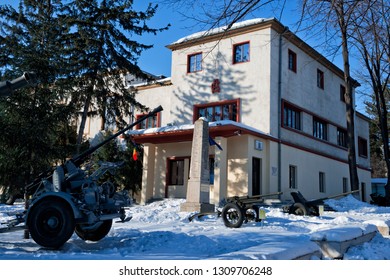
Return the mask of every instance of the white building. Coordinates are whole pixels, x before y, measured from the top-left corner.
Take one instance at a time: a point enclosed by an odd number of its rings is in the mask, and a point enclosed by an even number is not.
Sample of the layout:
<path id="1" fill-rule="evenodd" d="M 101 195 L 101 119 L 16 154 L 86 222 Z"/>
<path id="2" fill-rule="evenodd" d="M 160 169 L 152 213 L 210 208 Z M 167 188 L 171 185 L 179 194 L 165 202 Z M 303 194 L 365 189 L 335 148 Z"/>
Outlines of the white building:
<path id="1" fill-rule="evenodd" d="M 191 146 L 194 121 L 203 116 L 209 120 L 210 134 L 223 150 L 210 145 L 210 200 L 216 204 L 226 196 L 266 194 L 283 191 L 282 199 L 291 199 L 290 192 L 299 190 L 308 200 L 342 193 L 350 190 L 346 143 L 346 108 L 343 99 L 343 72 L 324 57 L 300 39 L 275 19 L 255 19 L 236 24 L 227 31 L 222 28 L 190 35 L 167 46 L 172 52 L 172 77 L 150 85 L 139 85 L 136 99 L 150 108 L 162 105 L 164 110 L 133 133 L 135 142 L 144 144 L 144 165 L 141 200 L 142 204 L 153 198 L 176 197 L 185 198 L 190 166 Z M 363 200 L 368 200 L 371 187 L 369 152 L 369 120 L 357 112 L 355 117 L 358 172 Z"/>

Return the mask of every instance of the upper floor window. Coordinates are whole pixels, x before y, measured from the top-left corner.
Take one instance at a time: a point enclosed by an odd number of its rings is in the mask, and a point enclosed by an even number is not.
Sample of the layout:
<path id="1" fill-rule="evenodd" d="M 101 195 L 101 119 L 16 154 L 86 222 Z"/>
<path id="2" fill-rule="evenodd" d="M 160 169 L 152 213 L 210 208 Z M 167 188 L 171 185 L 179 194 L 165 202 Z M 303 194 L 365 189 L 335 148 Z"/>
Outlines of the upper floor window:
<path id="1" fill-rule="evenodd" d="M 368 149 L 367 140 L 363 138 L 359 137 L 358 138 L 358 148 L 359 156 L 364 157 L 368 157 Z"/>
<path id="2" fill-rule="evenodd" d="M 322 88 L 320 89 L 324 89 L 324 72 L 318 69 L 317 70 L 317 87 Z"/>
<path id="3" fill-rule="evenodd" d="M 313 136 L 320 139 L 325 140 L 329 139 L 328 138 L 327 127 L 327 123 L 317 118 L 313 117 Z"/>
<path id="4" fill-rule="evenodd" d="M 149 117 L 144 120 L 138 124 L 137 124 L 136 128 L 139 129 L 144 129 L 158 127 L 160 126 L 160 113 L 155 114 L 157 115 L 151 116 Z M 140 114 L 136 116 L 136 120 L 138 121 L 139 119 L 145 115 L 146 114 Z"/>
<path id="5" fill-rule="evenodd" d="M 197 54 L 188 55 L 187 67 L 187 71 L 188 73 L 197 72 L 202 70 L 202 53 L 195 53 Z"/>
<path id="6" fill-rule="evenodd" d="M 286 127 L 295 128 L 293 129 L 301 130 L 301 112 L 297 109 L 286 104 L 284 104 L 283 113 L 283 125 Z"/>
<path id="7" fill-rule="evenodd" d="M 239 109 L 239 101 L 238 99 L 232 100 L 220 102 L 199 105 L 195 105 L 194 110 L 194 121 L 201 117 L 205 117 L 209 122 L 215 121 L 226 120 L 230 120 L 238 122 L 239 118 L 238 107 Z"/>
<path id="8" fill-rule="evenodd" d="M 346 130 L 341 128 L 337 128 L 337 143 L 338 145 L 346 148 L 347 146 L 347 132 Z"/>
<path id="9" fill-rule="evenodd" d="M 346 89 L 344 85 L 340 85 L 340 100 L 343 102 L 345 102 L 345 95 Z"/>
<path id="10" fill-rule="evenodd" d="M 249 42 L 247 42 L 243 43 L 237 44 L 233 46 L 233 63 L 247 62 L 250 58 L 250 46 Z"/>
<path id="11" fill-rule="evenodd" d="M 294 72 L 298 71 L 297 70 L 297 57 L 296 53 L 290 50 L 288 50 L 288 69 Z"/>

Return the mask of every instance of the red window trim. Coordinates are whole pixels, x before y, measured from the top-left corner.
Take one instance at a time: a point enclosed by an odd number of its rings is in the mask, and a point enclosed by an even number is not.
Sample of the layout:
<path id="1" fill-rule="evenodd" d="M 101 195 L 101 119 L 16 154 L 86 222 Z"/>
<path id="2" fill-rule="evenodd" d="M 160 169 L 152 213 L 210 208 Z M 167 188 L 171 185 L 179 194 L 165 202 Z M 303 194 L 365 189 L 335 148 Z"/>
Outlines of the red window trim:
<path id="1" fill-rule="evenodd" d="M 194 124 L 197 119 L 198 114 L 199 116 L 199 109 L 218 106 L 230 104 L 236 104 L 237 108 L 237 111 L 236 120 L 233 121 L 240 122 L 240 114 L 241 116 L 240 109 L 240 105 L 241 101 L 239 97 L 238 99 L 234 99 L 221 101 L 208 103 L 202 104 L 195 104 L 193 107 L 193 122 Z"/>
<path id="2" fill-rule="evenodd" d="M 199 72 L 200 72 L 204 69 L 203 68 L 201 64 L 201 69 L 199 70 L 194 71 L 190 71 L 190 57 L 195 56 L 201 54 L 202 56 L 202 52 L 195 52 L 197 53 L 192 53 L 187 55 L 187 74 Z M 202 59 L 203 61 L 203 56 Z"/>
<path id="3" fill-rule="evenodd" d="M 324 89 L 324 85 L 325 81 L 324 82 L 325 78 L 325 75 L 323 71 L 317 68 L 317 87 L 321 89 Z M 321 76 L 319 81 L 318 79 L 320 78 L 318 77 L 320 74 L 320 76 Z"/>
<path id="4" fill-rule="evenodd" d="M 243 42 L 238 43 L 234 44 L 233 43 L 232 52 L 232 63 L 233 65 L 238 64 L 250 62 L 251 57 L 250 46 L 250 41 L 245 41 Z M 248 51 L 249 55 L 249 59 L 246 61 L 240 61 L 236 62 L 235 59 L 235 50 L 237 46 L 244 45 L 244 44 L 248 44 L 249 48 Z"/>
<path id="5" fill-rule="evenodd" d="M 158 112 L 156 115 L 157 119 L 156 124 L 157 125 L 153 127 L 160 127 L 161 125 L 161 112 Z M 147 115 L 146 113 L 144 114 L 137 114 L 136 116 L 136 120 L 140 120 L 138 119 L 144 116 Z M 139 123 L 136 125 L 136 129 L 141 129 L 141 123 Z M 147 119 L 146 120 L 147 122 Z"/>
<path id="6" fill-rule="evenodd" d="M 295 72 L 293 73 L 297 73 L 297 54 L 293 51 L 290 49 L 288 49 L 288 68 L 289 70 Z M 293 60 L 293 64 L 291 69 L 290 67 L 290 54 L 293 55 L 294 59 Z"/>

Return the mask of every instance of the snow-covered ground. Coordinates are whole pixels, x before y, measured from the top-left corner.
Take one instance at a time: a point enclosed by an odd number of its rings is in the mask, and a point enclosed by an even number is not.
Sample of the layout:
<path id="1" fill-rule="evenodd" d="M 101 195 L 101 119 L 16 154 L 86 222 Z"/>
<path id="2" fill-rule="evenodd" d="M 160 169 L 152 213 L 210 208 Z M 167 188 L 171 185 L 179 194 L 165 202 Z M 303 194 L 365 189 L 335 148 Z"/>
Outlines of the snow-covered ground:
<path id="1" fill-rule="evenodd" d="M 228 228 L 224 226 L 222 219 L 215 216 L 209 216 L 191 221 L 188 219 L 192 213 L 180 212 L 180 205 L 185 201 L 180 199 L 168 199 L 154 202 L 144 206 L 135 205 L 128 210 L 133 217 L 131 221 L 126 223 L 115 223 L 108 236 L 98 242 L 84 242 L 75 235 L 59 250 L 49 250 L 42 248 L 31 239 L 23 239 L 23 231 L 0 233 L 0 259 L 5 260 L 122 260 L 181 260 L 234 259 L 244 260 L 255 259 L 289 259 L 293 257 L 289 252 L 288 248 L 292 248 L 290 253 L 297 254 L 297 250 L 309 250 L 316 244 L 310 241 L 312 237 L 326 229 L 335 234 L 340 234 L 339 238 L 343 239 L 347 231 L 336 231 L 341 228 L 360 228 L 364 230 L 371 225 L 385 225 L 385 221 L 390 221 L 390 208 L 384 207 L 379 207 L 358 201 L 352 195 L 336 200 L 328 200 L 327 204 L 338 211 L 325 211 L 323 216 L 319 217 L 290 215 L 283 212 L 281 208 L 271 207 L 264 207 L 266 214 L 266 219 L 259 223 L 250 222 L 237 229 Z M 353 260 L 390 260 L 390 239 L 377 233 L 371 241 L 359 246 L 352 247 L 344 254 L 344 259 Z M 23 204 L 12 206 L 0 205 L 0 223 L 10 218 L 6 213 L 23 209 Z"/>

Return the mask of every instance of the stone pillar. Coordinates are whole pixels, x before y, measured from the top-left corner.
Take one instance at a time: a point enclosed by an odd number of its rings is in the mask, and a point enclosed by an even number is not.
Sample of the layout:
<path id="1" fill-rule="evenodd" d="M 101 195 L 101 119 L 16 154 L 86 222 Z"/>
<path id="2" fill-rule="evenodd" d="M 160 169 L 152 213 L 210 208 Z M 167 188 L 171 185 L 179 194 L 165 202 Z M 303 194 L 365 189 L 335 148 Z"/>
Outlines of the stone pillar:
<path id="1" fill-rule="evenodd" d="M 186 212 L 191 212 L 195 211 L 200 212 L 215 212 L 215 206 L 210 203 L 210 192 L 209 165 L 209 143 L 208 122 L 202 118 L 200 118 L 195 122 L 194 127 L 191 156 L 190 171 L 190 178 L 187 185 L 187 189 L 186 202 L 181 205 L 181 211 Z"/>

